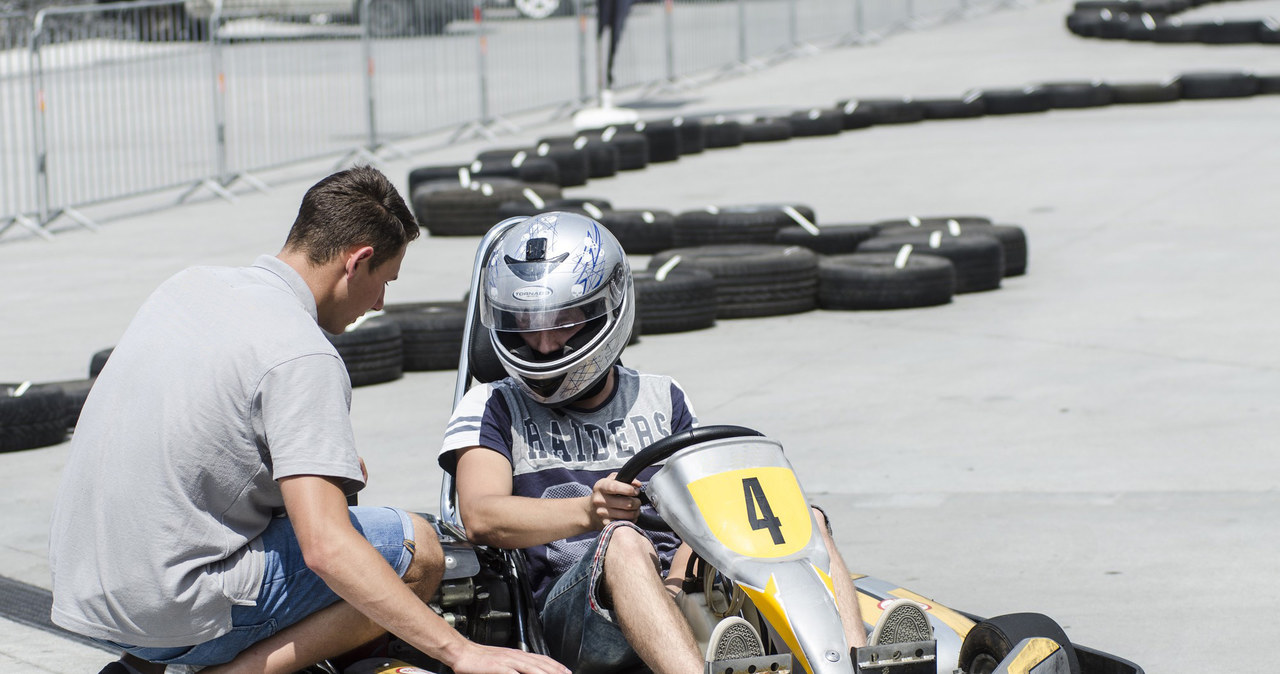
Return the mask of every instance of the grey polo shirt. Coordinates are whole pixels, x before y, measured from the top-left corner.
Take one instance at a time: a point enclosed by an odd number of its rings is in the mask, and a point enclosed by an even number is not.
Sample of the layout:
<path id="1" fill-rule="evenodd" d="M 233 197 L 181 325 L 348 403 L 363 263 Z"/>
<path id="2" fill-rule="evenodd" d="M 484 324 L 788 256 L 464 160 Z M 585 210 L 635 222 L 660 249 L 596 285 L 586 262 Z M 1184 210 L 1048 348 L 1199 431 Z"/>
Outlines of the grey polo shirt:
<path id="1" fill-rule="evenodd" d="M 52 621 L 74 632 L 137 646 L 162 647 L 195 645 L 228 632 L 232 605 L 254 603 L 262 583 L 263 553 L 253 542 L 284 504 L 277 480 L 292 475 L 321 475 L 342 478 L 349 493 L 363 486 L 349 415 L 351 386 L 344 364 L 317 324 L 316 302 L 304 280 L 290 267 L 273 256 L 262 256 L 249 268 L 198 267 L 184 270 L 161 285 L 142 306 L 96 381 L 79 420 L 55 503 L 50 544 L 54 599 Z"/>

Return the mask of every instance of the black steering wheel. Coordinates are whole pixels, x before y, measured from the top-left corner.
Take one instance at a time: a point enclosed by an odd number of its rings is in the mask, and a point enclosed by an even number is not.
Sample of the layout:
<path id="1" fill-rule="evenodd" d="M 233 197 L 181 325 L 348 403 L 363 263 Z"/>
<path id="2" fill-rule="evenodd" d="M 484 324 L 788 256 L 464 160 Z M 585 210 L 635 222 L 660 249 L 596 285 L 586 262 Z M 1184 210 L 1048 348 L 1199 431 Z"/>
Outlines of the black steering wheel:
<path id="1" fill-rule="evenodd" d="M 763 437 L 762 433 L 742 426 L 726 425 L 715 425 L 698 427 L 663 438 L 644 448 L 629 459 L 617 473 L 616 480 L 629 484 L 637 477 L 642 470 L 665 460 L 679 451 L 693 445 L 711 441 L 739 437 Z M 658 515 L 642 511 L 637 516 L 636 522 L 641 528 L 658 531 L 671 531 L 671 527 Z M 642 506 L 650 502 L 643 488 L 639 496 Z"/>

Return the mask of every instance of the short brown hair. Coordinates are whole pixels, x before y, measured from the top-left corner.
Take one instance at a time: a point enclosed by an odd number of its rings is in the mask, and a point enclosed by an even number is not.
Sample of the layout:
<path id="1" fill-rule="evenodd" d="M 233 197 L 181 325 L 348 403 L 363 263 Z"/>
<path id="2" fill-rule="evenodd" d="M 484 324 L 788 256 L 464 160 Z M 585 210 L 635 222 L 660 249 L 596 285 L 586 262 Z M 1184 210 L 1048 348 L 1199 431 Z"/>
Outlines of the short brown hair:
<path id="1" fill-rule="evenodd" d="M 319 265 L 330 261 L 352 246 L 369 245 L 375 250 L 369 264 L 374 268 L 395 256 L 405 245 L 419 236 L 420 230 L 412 213 L 388 178 L 378 170 L 368 166 L 358 166 L 328 176 L 310 188 L 304 196 L 296 219 L 285 243 L 285 248 L 305 252 L 311 264 Z"/>

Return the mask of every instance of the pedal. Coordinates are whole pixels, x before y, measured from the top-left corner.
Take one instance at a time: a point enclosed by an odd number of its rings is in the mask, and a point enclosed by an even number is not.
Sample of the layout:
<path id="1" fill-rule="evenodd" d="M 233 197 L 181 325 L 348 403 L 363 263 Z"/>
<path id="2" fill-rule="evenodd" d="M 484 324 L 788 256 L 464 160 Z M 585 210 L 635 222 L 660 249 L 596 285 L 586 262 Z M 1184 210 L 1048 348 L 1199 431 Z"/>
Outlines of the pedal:
<path id="1" fill-rule="evenodd" d="M 911 642 L 862 647 L 853 649 L 853 654 L 857 672 L 863 674 L 934 674 L 936 670 L 936 640 Z"/>
<path id="2" fill-rule="evenodd" d="M 790 653 L 781 653 L 754 657 L 722 660 L 706 663 L 705 674 L 790 674 L 792 667 L 792 659 Z"/>

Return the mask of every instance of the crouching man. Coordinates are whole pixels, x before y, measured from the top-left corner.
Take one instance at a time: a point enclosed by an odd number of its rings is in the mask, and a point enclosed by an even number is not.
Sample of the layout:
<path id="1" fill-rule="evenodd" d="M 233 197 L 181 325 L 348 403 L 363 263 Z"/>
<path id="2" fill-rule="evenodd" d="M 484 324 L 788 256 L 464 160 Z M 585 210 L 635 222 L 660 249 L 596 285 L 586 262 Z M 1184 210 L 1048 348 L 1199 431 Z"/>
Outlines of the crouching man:
<path id="1" fill-rule="evenodd" d="M 161 285 L 140 309 L 108 360 L 83 408 L 55 504 L 50 543 L 55 623 L 124 651 L 103 673 L 124 674 L 163 672 L 168 664 L 209 666 L 206 672 L 292 672 L 352 649 L 389 631 L 460 673 L 568 674 L 550 658 L 470 643 L 424 604 L 442 578 L 443 556 L 434 531 L 423 519 L 393 508 L 348 508 L 346 496 L 365 486 L 349 416 L 351 385 L 343 362 L 322 331 L 340 332 L 368 310 L 382 308 L 385 286 L 397 277 L 408 244 L 420 234 L 414 218 L 385 175 L 364 166 L 330 176 L 308 190 L 281 252 L 240 268 L 200 267 L 184 270 Z"/>

